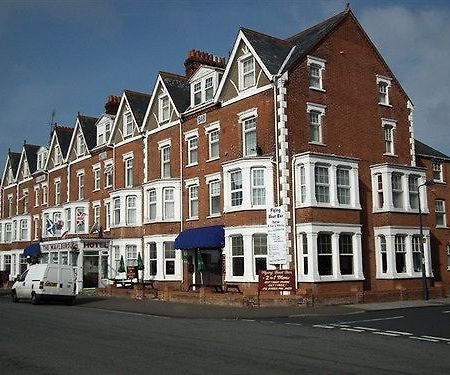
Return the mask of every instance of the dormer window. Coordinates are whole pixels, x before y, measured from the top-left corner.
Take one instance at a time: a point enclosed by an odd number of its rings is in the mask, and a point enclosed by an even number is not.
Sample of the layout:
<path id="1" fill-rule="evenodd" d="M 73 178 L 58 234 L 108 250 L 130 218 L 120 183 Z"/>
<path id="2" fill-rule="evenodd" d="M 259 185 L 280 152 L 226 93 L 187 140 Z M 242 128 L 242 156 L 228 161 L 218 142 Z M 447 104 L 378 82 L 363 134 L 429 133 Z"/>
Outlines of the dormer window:
<path id="1" fill-rule="evenodd" d="M 240 90 L 244 90 L 254 86 L 256 81 L 255 78 L 255 61 L 253 55 L 248 57 L 242 58 L 239 62 Z"/>
<path id="2" fill-rule="evenodd" d="M 47 151 L 44 149 L 42 149 L 38 152 L 37 157 L 37 170 L 42 170 L 44 169 L 47 157 Z"/>
<path id="3" fill-rule="evenodd" d="M 82 133 L 78 133 L 77 137 L 76 146 L 77 152 L 77 156 L 84 156 L 85 152 L 85 146 Z"/>
<path id="4" fill-rule="evenodd" d="M 193 107 L 210 101 L 214 99 L 215 84 L 214 75 L 208 75 L 194 81 L 191 85 L 191 102 Z"/>
<path id="5" fill-rule="evenodd" d="M 123 123 L 123 136 L 126 137 L 131 136 L 133 132 L 133 118 L 131 112 L 128 112 L 124 114 Z"/>
<path id="6" fill-rule="evenodd" d="M 169 97 L 167 95 L 159 98 L 159 122 L 162 123 L 164 122 L 169 121 L 170 113 Z"/>
<path id="7" fill-rule="evenodd" d="M 54 166 L 60 166 L 58 165 L 62 164 L 62 156 L 61 151 L 59 145 L 56 145 L 54 149 Z"/>
<path id="8" fill-rule="evenodd" d="M 97 125 L 97 146 L 99 146 L 103 145 L 107 143 L 109 139 L 111 131 L 111 127 L 110 122 L 104 122 Z"/>
<path id="9" fill-rule="evenodd" d="M 106 144 L 109 140 L 111 132 L 111 125 L 109 122 L 105 124 L 105 142 Z"/>
<path id="10" fill-rule="evenodd" d="M 23 175 L 24 179 L 25 178 L 29 177 L 30 173 L 27 160 L 24 160 Z"/>

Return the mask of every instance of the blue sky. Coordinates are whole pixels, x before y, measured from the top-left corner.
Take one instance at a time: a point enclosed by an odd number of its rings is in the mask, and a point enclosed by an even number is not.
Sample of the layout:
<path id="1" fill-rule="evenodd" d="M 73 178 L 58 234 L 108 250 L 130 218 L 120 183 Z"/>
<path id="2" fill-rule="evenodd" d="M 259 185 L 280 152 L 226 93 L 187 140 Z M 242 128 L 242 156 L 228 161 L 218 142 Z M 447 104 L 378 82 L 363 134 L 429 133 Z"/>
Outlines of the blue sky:
<path id="1" fill-rule="evenodd" d="M 57 123 L 73 126 L 77 112 L 87 115 L 97 116 L 102 113 L 106 96 L 113 94 L 120 95 L 124 89 L 151 92 L 159 70 L 184 73 L 183 63 L 189 49 L 199 49 L 227 57 L 239 27 L 243 26 L 282 38 L 287 37 L 329 17 L 345 8 L 346 1 L 316 1 L 298 0 L 258 1 L 244 0 L 214 1 L 194 1 L 90 0 L 42 1 L 0 0 L 0 163 L 5 160 L 8 148 L 20 152 L 24 140 L 36 144 L 48 144 L 51 114 L 55 109 Z M 359 1 L 351 1 L 351 8 L 392 69 L 415 105 L 415 125 L 416 137 L 450 155 L 450 1 Z"/>

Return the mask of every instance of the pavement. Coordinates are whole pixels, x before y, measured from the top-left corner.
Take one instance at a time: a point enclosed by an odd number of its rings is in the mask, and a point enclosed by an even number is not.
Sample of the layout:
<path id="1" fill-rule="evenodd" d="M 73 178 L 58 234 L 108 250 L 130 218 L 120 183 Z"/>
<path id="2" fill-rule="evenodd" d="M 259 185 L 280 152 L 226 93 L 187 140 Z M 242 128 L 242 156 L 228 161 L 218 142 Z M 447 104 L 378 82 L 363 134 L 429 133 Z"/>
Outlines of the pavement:
<path id="1" fill-rule="evenodd" d="M 372 311 L 445 305 L 450 305 L 450 298 L 435 299 L 427 301 L 422 300 L 368 303 L 363 304 L 341 305 L 306 306 L 280 306 L 246 307 L 219 305 L 172 302 L 156 300 L 138 300 L 116 297 L 102 297 L 86 295 L 79 295 L 74 305 L 85 308 L 107 310 L 139 314 L 194 319 L 259 319 L 278 318 L 298 316 L 326 316 L 349 315 Z M 0 289 L 0 296 L 9 296 L 9 289 Z"/>

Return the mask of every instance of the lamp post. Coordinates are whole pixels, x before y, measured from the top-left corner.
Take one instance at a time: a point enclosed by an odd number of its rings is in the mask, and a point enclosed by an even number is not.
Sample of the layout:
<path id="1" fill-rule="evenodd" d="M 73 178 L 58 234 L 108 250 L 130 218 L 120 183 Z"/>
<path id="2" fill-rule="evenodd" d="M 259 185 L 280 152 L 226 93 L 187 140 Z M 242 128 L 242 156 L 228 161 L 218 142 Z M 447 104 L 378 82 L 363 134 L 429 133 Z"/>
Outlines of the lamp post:
<path id="1" fill-rule="evenodd" d="M 424 300 L 429 300 L 429 294 L 427 282 L 425 262 L 424 246 L 423 242 L 423 230 L 422 213 L 421 206 L 420 191 L 420 187 L 425 186 L 431 186 L 435 184 L 433 180 L 427 180 L 418 186 L 418 199 L 419 219 L 420 241 L 421 258 L 422 282 L 423 292 L 423 296 Z"/>

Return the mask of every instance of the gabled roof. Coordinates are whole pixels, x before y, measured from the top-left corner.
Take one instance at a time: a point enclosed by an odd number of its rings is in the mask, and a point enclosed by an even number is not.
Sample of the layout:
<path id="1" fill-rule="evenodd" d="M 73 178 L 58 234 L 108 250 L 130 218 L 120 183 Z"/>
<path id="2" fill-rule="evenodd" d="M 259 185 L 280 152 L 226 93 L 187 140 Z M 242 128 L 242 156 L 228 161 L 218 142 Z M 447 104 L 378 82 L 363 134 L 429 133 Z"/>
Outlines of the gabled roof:
<path id="1" fill-rule="evenodd" d="M 8 153 L 6 161 L 1 180 L 1 185 L 3 186 L 6 175 L 7 174 L 8 166 L 11 166 L 11 169 L 15 180 L 16 177 L 19 164 L 20 163 L 21 153 L 19 153 L 8 151 Z"/>
<path id="2" fill-rule="evenodd" d="M 96 145 L 97 139 L 97 129 L 95 125 L 98 119 L 93 117 L 78 115 L 77 117 L 81 127 L 87 147 L 89 151 L 93 149 Z"/>
<path id="3" fill-rule="evenodd" d="M 437 159 L 443 159 L 450 160 L 450 157 L 431 147 L 415 139 L 415 154 L 418 155 L 424 156 Z"/>
<path id="4" fill-rule="evenodd" d="M 25 154 L 27 160 L 30 173 L 31 174 L 32 174 L 36 171 L 37 167 L 37 152 L 42 147 L 38 145 L 24 144 L 23 150 Z"/>
<path id="5" fill-rule="evenodd" d="M 126 97 L 131 110 L 138 127 L 139 128 L 141 127 L 144 119 L 145 114 L 151 98 L 151 95 L 143 93 L 133 91 L 129 90 L 123 90 Z"/>
<path id="6" fill-rule="evenodd" d="M 66 127 L 58 125 L 54 126 L 54 131 L 56 134 L 57 139 L 63 159 L 65 159 L 66 158 L 72 136 L 74 129 L 75 128 Z"/>
<path id="7" fill-rule="evenodd" d="M 189 82 L 185 77 L 181 76 L 171 73 L 164 72 L 160 72 L 160 77 L 161 77 L 168 92 L 172 100 L 174 105 L 179 113 L 183 112 L 189 107 L 190 103 L 190 87 Z"/>
<path id="8" fill-rule="evenodd" d="M 8 154 L 9 160 L 14 177 L 15 176 L 16 176 L 19 165 L 20 160 L 21 156 L 21 153 L 11 152 L 11 150 Z"/>

